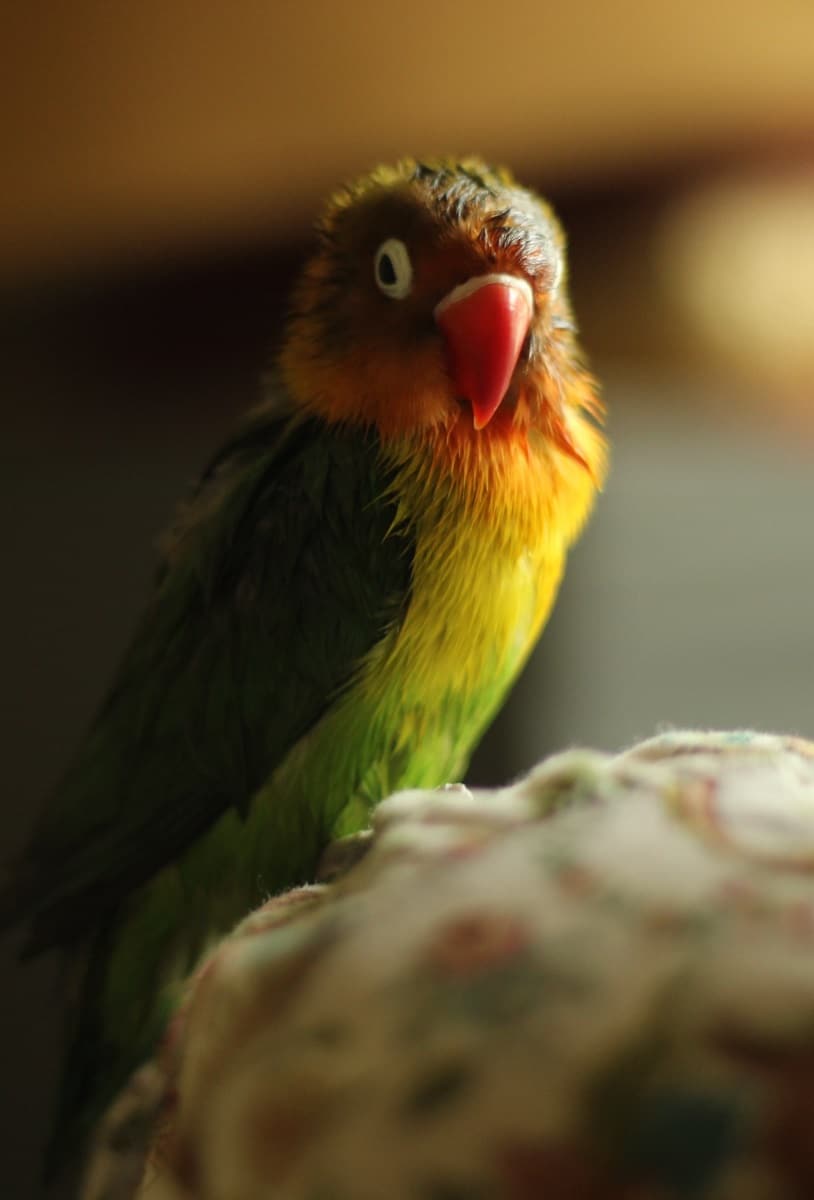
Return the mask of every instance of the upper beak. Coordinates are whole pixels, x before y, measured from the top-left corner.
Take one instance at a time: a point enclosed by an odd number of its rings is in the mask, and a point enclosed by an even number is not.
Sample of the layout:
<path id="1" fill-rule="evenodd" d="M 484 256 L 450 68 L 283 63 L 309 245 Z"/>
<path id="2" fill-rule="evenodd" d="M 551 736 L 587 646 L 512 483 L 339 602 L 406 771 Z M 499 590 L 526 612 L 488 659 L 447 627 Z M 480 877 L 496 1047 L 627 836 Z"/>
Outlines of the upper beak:
<path id="1" fill-rule="evenodd" d="M 472 406 L 475 430 L 480 430 L 488 424 L 504 398 L 529 328 L 534 308 L 533 291 L 526 280 L 515 275 L 494 273 L 472 277 L 448 293 L 434 309 L 434 318 L 445 339 L 449 372 L 458 393 L 466 398 Z"/>

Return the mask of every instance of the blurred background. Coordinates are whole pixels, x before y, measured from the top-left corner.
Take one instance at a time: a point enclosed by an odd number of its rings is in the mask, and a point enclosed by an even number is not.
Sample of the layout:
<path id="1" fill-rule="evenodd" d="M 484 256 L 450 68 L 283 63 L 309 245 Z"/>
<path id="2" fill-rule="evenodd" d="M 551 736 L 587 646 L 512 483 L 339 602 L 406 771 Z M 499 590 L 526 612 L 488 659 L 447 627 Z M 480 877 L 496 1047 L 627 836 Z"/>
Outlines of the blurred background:
<path id="1" fill-rule="evenodd" d="M 506 164 L 553 201 L 570 233 L 572 293 L 586 348 L 603 386 L 613 447 L 612 473 L 591 527 L 574 554 L 554 617 L 530 666 L 472 765 L 473 782 L 505 781 L 550 751 L 575 742 L 617 748 L 664 725 L 755 726 L 814 735 L 811 692 L 814 658 L 814 9 L 808 0 L 689 0 L 677 7 L 642 0 L 490 3 L 380 2 L 141 0 L 137 5 L 30 0 L 0 13 L 0 340 L 3 370 L 2 490 L 3 859 L 20 847 L 42 797 L 57 779 L 103 692 L 149 590 L 154 540 L 181 492 L 258 392 L 260 374 L 272 356 L 287 292 L 323 194 L 349 175 L 399 155 L 473 151 Z M 31 1195 L 57 1061 L 60 981 L 52 960 L 17 968 L 12 937 L 4 942 L 4 1123 L 4 1195 Z"/>

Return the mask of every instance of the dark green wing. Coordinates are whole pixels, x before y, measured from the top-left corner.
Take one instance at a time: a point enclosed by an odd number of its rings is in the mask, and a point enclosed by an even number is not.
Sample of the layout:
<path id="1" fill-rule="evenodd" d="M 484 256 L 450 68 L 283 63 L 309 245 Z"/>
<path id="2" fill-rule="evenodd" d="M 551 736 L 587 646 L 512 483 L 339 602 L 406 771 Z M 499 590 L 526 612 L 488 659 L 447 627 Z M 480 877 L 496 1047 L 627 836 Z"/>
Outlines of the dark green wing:
<path id="1" fill-rule="evenodd" d="M 366 431 L 330 428 L 317 421 L 258 417 L 214 461 L 168 536 L 155 594 L 106 700 L 78 756 L 36 828 L 29 851 L 0 892 L 0 923 L 33 914 L 32 950 L 73 938 L 120 898 L 185 849 L 231 805 L 244 812 L 255 790 L 352 678 L 358 661 L 405 612 L 409 597 L 412 545 L 408 534 L 393 532 L 394 508 L 375 435 Z"/>

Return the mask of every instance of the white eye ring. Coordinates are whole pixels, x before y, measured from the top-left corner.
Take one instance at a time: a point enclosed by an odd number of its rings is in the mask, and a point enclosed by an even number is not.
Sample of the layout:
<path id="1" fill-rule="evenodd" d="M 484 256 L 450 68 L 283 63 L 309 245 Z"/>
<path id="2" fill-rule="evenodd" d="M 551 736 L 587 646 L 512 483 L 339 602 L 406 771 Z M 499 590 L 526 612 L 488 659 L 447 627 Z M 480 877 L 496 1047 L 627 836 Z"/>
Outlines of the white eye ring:
<path id="1" fill-rule="evenodd" d="M 376 252 L 374 260 L 374 278 L 379 289 L 387 296 L 394 299 L 402 299 L 410 293 L 412 281 L 412 266 L 406 245 L 399 239 L 389 238 L 380 245 Z"/>

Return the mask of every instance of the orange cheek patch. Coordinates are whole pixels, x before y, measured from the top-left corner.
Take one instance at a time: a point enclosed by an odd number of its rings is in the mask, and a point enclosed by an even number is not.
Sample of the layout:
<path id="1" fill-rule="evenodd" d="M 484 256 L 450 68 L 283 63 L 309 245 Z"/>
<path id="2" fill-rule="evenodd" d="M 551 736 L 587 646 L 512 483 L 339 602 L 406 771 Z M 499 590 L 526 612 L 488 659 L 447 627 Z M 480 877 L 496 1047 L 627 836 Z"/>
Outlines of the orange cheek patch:
<path id="1" fill-rule="evenodd" d="M 374 425 L 385 440 L 448 424 L 460 409 L 452 394 L 443 359 L 442 347 L 433 344 L 411 353 L 406 350 L 388 352 L 377 346 L 357 345 L 347 357 L 335 356 L 330 360 L 318 359 L 292 341 L 283 357 L 283 369 L 291 394 L 304 398 L 308 408 L 330 422 Z"/>

